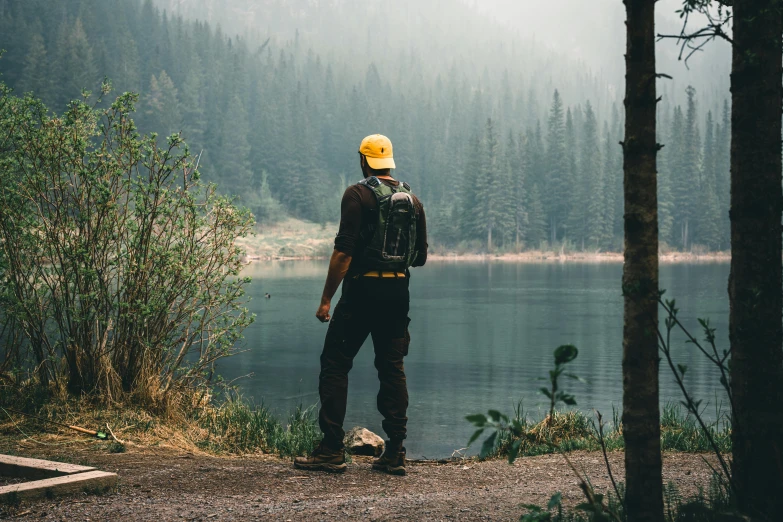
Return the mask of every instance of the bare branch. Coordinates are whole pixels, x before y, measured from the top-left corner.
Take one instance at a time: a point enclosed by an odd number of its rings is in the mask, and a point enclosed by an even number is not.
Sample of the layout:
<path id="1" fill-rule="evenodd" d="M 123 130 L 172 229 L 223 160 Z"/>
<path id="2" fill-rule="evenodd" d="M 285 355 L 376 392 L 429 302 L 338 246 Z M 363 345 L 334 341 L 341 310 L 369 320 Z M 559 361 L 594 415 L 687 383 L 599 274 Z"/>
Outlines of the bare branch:
<path id="1" fill-rule="evenodd" d="M 697 2 L 690 0 L 684 0 L 683 9 L 679 12 L 684 23 L 679 34 L 657 34 L 658 41 L 665 39 L 674 39 L 681 43 L 678 60 L 683 60 L 683 55 L 685 55 L 684 61 L 687 68 L 689 59 L 696 53 L 702 50 L 710 42 L 716 39 L 721 39 L 733 45 L 733 40 L 724 28 L 728 26 L 732 19 L 732 14 L 726 9 L 732 5 L 734 1 L 715 1 L 719 4 L 717 16 L 709 9 L 713 3 L 709 0 Z M 690 16 L 694 12 L 703 15 L 707 20 L 706 26 L 692 32 L 687 32 Z"/>

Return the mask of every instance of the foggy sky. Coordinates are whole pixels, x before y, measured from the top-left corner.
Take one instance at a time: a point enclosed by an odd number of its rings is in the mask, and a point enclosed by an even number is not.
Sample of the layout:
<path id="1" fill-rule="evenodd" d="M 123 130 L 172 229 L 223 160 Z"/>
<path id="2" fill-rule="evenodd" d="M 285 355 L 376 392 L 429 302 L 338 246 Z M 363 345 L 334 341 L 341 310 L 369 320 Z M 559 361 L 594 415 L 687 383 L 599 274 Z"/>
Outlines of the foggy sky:
<path id="1" fill-rule="evenodd" d="M 357 67 L 363 76 L 366 63 L 374 62 L 382 69 L 389 56 L 408 51 L 416 52 L 437 63 L 459 63 L 463 70 L 482 71 L 482 60 L 497 58 L 489 49 L 514 42 L 535 42 L 535 53 L 544 48 L 552 50 L 551 54 L 561 67 L 580 73 L 586 70 L 601 81 L 616 100 L 624 91 L 625 9 L 622 0 L 204 0 L 154 0 L 158 5 L 172 12 L 205 19 L 237 33 L 250 32 L 263 39 L 270 35 L 274 41 L 284 42 L 299 34 L 310 37 L 309 43 L 328 61 L 336 54 L 363 66 Z M 659 82 L 659 91 L 675 103 L 683 103 L 685 88 L 689 85 L 695 86 L 700 98 L 719 103 L 729 97 L 730 47 L 723 41 L 713 41 L 686 64 L 678 60 L 679 46 L 673 39 L 657 43 L 657 70 L 674 78 Z M 677 12 L 683 0 L 659 0 L 656 6 L 656 30 L 661 33 L 679 34 L 681 23 Z M 362 35 L 371 34 L 379 45 L 363 47 Z M 474 17 L 462 5 L 455 9 L 455 4 L 465 4 L 482 14 Z M 512 56 L 519 66 L 526 56 Z M 545 76 L 536 81 L 551 81 L 551 76 Z M 690 26 L 697 29 L 700 22 L 696 19 Z M 355 16 L 350 15 L 356 5 L 360 5 Z M 339 11 L 341 19 L 329 18 Z M 393 71 L 381 71 L 386 78 Z M 272 4 L 279 6 L 277 10 L 269 9 Z"/>
<path id="2" fill-rule="evenodd" d="M 625 8 L 621 0 L 464 0 L 476 9 L 494 17 L 498 22 L 518 32 L 522 36 L 534 38 L 538 41 L 585 63 L 596 71 L 601 71 L 611 77 L 623 76 L 624 68 L 623 56 L 625 44 Z M 706 75 L 724 77 L 730 69 L 730 47 L 723 41 L 712 41 L 704 52 L 694 56 L 688 61 L 688 67 L 682 62 L 677 62 L 678 44 L 671 39 L 657 43 L 659 71 L 673 75 L 677 84 L 694 83 L 704 83 Z M 681 8 L 682 0 L 660 0 L 656 5 L 656 31 L 662 33 L 679 33 L 681 22 L 676 10 Z M 699 19 L 695 19 L 690 26 L 697 27 Z"/>

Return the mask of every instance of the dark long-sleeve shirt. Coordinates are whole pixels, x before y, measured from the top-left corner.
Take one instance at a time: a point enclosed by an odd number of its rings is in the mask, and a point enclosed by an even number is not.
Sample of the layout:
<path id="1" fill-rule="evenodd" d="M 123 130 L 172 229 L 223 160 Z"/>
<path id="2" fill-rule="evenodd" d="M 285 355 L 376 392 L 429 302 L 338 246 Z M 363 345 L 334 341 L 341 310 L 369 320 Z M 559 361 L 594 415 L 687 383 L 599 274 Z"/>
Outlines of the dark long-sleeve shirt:
<path id="1" fill-rule="evenodd" d="M 342 199 L 340 228 L 335 240 L 335 249 L 358 260 L 370 239 L 368 232 L 369 227 L 375 224 L 370 222 L 372 212 L 377 209 L 376 197 L 368 187 L 357 184 L 347 188 Z M 412 266 L 423 266 L 426 262 L 428 245 L 427 241 L 426 220 L 423 205 L 417 197 L 413 195 L 414 207 L 417 213 L 417 225 L 416 244 L 415 248 L 418 254 Z M 383 183 L 392 187 L 398 186 L 399 182 L 395 180 L 379 179 Z M 349 273 L 353 272 L 349 268 Z"/>

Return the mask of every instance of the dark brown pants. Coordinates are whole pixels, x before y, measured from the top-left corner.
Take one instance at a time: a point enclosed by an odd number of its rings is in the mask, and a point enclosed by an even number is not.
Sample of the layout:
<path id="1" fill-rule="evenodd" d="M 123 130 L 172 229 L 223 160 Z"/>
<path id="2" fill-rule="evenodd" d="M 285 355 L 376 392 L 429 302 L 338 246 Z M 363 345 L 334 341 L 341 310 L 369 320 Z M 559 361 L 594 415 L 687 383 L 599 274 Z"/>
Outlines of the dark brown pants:
<path id="1" fill-rule="evenodd" d="M 335 448 L 342 448 L 344 435 L 343 425 L 346 409 L 348 386 L 348 374 L 352 367 L 354 359 L 368 335 L 372 336 L 375 354 L 375 364 L 380 382 L 380 388 L 377 398 L 377 408 L 384 418 L 382 425 L 388 437 L 394 440 L 404 440 L 406 435 L 408 396 L 403 360 L 407 354 L 410 341 L 408 330 L 409 295 L 407 278 L 385 279 L 363 277 L 346 280 L 343 285 L 343 294 L 332 315 L 322 353 L 319 386 L 320 402 L 319 423 L 326 445 Z"/>

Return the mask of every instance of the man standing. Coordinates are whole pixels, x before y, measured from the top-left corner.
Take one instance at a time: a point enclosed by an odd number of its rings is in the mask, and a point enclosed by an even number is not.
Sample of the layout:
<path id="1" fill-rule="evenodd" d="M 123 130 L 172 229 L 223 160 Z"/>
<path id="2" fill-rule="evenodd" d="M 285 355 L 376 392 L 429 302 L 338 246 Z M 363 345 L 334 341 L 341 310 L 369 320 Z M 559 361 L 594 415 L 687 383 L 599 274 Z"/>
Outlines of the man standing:
<path id="1" fill-rule="evenodd" d="M 403 360 L 407 354 L 410 341 L 408 326 L 410 267 L 424 266 L 427 255 L 426 223 L 422 203 L 412 194 L 409 186 L 394 179 L 390 170 L 395 168 L 391 141 L 383 135 L 370 135 L 362 141 L 359 151 L 364 180 L 345 191 L 341 206 L 341 222 L 316 318 L 323 322 L 330 322 L 321 356 L 319 425 L 323 435 L 322 441 L 309 457 L 296 457 L 294 464 L 298 469 L 342 472 L 346 471 L 343 423 L 346 411 L 349 372 L 354 358 L 367 337 L 371 335 L 375 353 L 375 364 L 380 382 L 377 405 L 384 418 L 382 426 L 389 439 L 382 456 L 373 463 L 373 469 L 397 475 L 405 475 L 405 448 L 408 396 Z M 331 316 L 331 300 L 342 281 L 342 295 Z"/>

